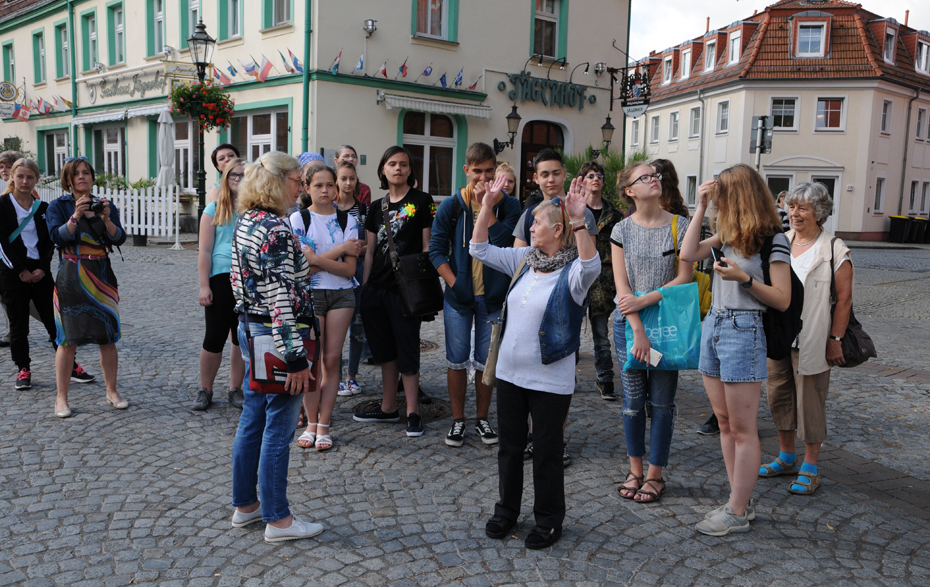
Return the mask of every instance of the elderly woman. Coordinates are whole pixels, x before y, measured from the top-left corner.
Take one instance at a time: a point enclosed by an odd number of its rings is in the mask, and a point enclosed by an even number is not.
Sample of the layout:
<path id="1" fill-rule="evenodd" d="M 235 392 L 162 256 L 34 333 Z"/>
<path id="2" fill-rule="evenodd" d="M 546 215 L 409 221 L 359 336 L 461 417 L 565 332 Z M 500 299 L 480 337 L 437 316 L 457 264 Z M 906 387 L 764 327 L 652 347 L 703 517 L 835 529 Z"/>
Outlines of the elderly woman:
<path id="1" fill-rule="evenodd" d="M 243 408 L 233 447 L 233 527 L 242 527 L 261 520 L 266 521 L 265 542 L 275 542 L 313 537 L 324 530 L 320 524 L 305 522 L 290 512 L 286 492 L 290 443 L 296 426 L 303 393 L 307 392 L 312 375 L 302 340 L 309 337 L 314 318 L 310 284 L 310 266 L 285 220 L 290 203 L 302 189 L 298 160 L 277 150 L 263 154 L 259 161 L 246 166 L 238 197 L 238 218 L 233 238 L 233 252 L 230 276 L 240 318 L 238 335 L 245 366 Z M 287 363 L 286 394 L 264 394 L 250 388 L 251 359 L 246 328 L 252 337 L 272 335 L 275 346 Z"/>
<path id="2" fill-rule="evenodd" d="M 486 527 L 487 537 L 503 539 L 516 524 L 520 513 L 523 485 L 523 451 L 528 430 L 527 417 L 531 415 L 533 422 L 533 473 L 535 493 L 534 509 L 536 524 L 525 540 L 526 548 L 539 549 L 551 546 L 560 539 L 565 512 L 563 452 L 563 428 L 575 385 L 575 351 L 579 348 L 581 323 L 586 311 L 588 291 L 600 272 L 601 266 L 594 239 L 587 231 L 584 218 L 586 207 L 583 178 L 575 178 L 566 197 L 543 202 L 533 211 L 532 246 L 517 249 L 496 247 L 488 244 L 488 226 L 496 222 L 493 206 L 482 207 L 474 227 L 469 253 L 484 264 L 513 278 L 506 296 L 496 372 L 498 383 L 497 401 L 500 435 L 498 459 L 500 498 Z M 504 186 L 505 178 L 499 175 L 490 188 L 491 199 L 496 199 Z"/>
<path id="3" fill-rule="evenodd" d="M 833 202 L 825 186 L 819 183 L 801 183 L 785 197 L 792 229 L 787 233 L 791 246 L 791 267 L 804 285 L 804 298 L 802 314 L 803 327 L 788 357 L 778 361 L 767 359 L 768 378 L 767 389 L 769 406 L 779 436 L 780 454 L 774 461 L 761 467 L 759 477 L 798 476 L 788 489 L 793 494 L 812 495 L 821 484 L 817 462 L 822 443 L 827 435 L 825 403 L 828 395 L 831 367 L 845 364 L 841 344 L 847 326 L 852 305 L 853 269 L 848 248 L 842 241 L 823 229 L 822 224 L 832 214 Z M 804 461 L 797 467 L 795 449 L 795 434 L 805 445 Z M 831 309 L 831 282 L 835 278 L 836 306 Z"/>

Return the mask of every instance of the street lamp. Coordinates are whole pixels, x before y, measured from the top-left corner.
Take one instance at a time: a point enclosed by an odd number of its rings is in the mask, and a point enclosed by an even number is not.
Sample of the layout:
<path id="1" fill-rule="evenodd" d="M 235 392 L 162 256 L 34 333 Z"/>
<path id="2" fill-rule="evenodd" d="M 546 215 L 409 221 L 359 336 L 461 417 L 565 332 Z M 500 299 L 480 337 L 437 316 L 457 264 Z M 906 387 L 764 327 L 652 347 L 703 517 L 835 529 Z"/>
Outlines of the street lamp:
<path id="1" fill-rule="evenodd" d="M 615 128 L 611 122 L 609 113 L 605 122 L 601 128 L 603 145 L 603 151 L 606 152 L 610 145 Z M 596 160 L 601 155 L 601 149 L 593 149 L 592 154 Z"/>
<path id="2" fill-rule="evenodd" d="M 512 107 L 512 112 L 506 116 L 506 118 L 510 140 L 502 142 L 496 139 L 493 140 L 495 154 L 500 154 L 507 147 L 513 148 L 515 143 L 515 138 L 522 118 L 517 111 L 517 105 L 514 103 Z"/>
<path id="3" fill-rule="evenodd" d="M 187 39 L 193 64 L 196 66 L 198 78 L 201 86 L 204 82 L 207 68 L 211 62 L 216 40 L 208 35 L 204 24 L 201 19 L 197 25 L 194 33 Z M 197 219 L 201 219 L 206 204 L 205 179 L 206 175 L 204 157 L 204 132 L 198 120 L 199 144 L 197 179 L 198 211 Z"/>

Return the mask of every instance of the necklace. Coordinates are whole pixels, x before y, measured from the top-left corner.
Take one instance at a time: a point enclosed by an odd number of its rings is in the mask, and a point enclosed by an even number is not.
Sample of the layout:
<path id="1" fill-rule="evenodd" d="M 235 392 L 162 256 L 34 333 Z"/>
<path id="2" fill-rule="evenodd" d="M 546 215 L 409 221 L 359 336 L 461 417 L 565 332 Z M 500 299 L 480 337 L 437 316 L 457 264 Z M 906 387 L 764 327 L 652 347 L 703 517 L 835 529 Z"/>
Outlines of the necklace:
<path id="1" fill-rule="evenodd" d="M 808 246 L 812 244 L 817 241 L 820 237 L 819 233 L 816 237 L 808 242 L 804 243 L 794 242 L 793 244 L 798 245 L 796 246 L 803 247 Z"/>
<path id="2" fill-rule="evenodd" d="M 521 301 L 521 307 L 525 307 L 529 296 L 534 287 L 537 283 L 541 274 L 536 273 L 533 281 L 525 291 Z"/>

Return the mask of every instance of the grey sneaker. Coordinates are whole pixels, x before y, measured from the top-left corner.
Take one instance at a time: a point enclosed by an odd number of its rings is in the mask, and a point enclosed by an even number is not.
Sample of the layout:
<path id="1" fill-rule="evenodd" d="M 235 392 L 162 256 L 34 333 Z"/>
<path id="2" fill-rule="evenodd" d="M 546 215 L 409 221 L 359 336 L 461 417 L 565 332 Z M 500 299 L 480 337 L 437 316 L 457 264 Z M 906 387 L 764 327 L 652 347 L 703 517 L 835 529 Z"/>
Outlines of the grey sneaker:
<path id="1" fill-rule="evenodd" d="M 750 525 L 747 516 L 737 516 L 729 505 L 725 505 L 722 510 L 718 510 L 709 518 L 707 518 L 697 524 L 696 529 L 701 533 L 712 536 L 725 536 L 731 533 L 742 533 L 750 531 Z"/>
<path id="2" fill-rule="evenodd" d="M 746 509 L 745 516 L 749 521 L 752 521 L 757 517 L 753 505 L 752 500 L 751 499 Z M 726 506 L 728 504 L 724 504 L 710 511 L 705 515 L 705 519 L 708 519 L 718 512 L 722 511 Z"/>
<path id="3" fill-rule="evenodd" d="M 228 401 L 230 405 L 236 408 L 241 410 L 243 406 L 244 396 L 244 391 L 240 388 L 231 389 L 228 393 Z"/>
<path id="4" fill-rule="evenodd" d="M 265 541 L 271 543 L 292 540 L 308 538 L 315 536 L 323 532 L 324 528 L 321 524 L 305 522 L 295 515 L 293 515 L 292 525 L 287 528 L 277 528 L 267 523 L 264 535 Z"/>
<path id="5" fill-rule="evenodd" d="M 252 512 L 248 513 L 240 512 L 237 508 L 234 512 L 231 523 L 233 528 L 241 528 L 258 521 L 262 520 L 262 512 L 260 507 Z"/>
<path id="6" fill-rule="evenodd" d="M 198 391 L 196 399 L 192 407 L 193 411 L 206 411 L 212 402 L 213 392 L 204 388 L 203 388 Z"/>

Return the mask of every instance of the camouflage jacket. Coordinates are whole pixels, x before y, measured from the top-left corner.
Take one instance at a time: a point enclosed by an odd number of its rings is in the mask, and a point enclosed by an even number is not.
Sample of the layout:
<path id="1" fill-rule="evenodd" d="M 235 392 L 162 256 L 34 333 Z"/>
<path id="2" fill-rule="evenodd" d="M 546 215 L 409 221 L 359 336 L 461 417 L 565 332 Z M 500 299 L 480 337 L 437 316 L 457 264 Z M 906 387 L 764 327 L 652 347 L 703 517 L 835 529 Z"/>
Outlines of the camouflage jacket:
<path id="1" fill-rule="evenodd" d="M 599 216 L 596 213 L 598 233 L 596 237 L 596 247 L 602 263 L 601 272 L 590 289 L 590 308 L 593 315 L 607 314 L 613 311 L 616 306 L 614 299 L 616 295 L 616 290 L 612 266 L 611 245 L 610 236 L 615 224 L 623 219 L 623 215 L 615 205 L 604 199 L 603 208 Z"/>

